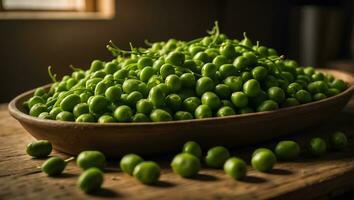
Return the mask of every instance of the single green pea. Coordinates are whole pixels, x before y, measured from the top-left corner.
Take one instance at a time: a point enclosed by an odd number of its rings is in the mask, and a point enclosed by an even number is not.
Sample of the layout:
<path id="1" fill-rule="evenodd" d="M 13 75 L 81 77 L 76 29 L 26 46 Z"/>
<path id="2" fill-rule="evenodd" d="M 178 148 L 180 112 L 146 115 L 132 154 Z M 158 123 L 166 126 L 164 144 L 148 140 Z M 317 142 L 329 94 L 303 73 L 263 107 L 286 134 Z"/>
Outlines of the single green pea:
<path id="1" fill-rule="evenodd" d="M 217 67 L 218 68 L 223 65 L 227 63 L 228 62 L 226 57 L 223 56 L 223 55 L 219 55 L 217 56 L 213 59 L 212 63 L 216 65 Z"/>
<path id="2" fill-rule="evenodd" d="M 277 162 L 276 157 L 272 151 L 268 150 L 259 150 L 258 152 L 253 154 L 251 161 L 252 167 L 261 172 L 268 172 L 272 170 L 276 162 Z"/>
<path id="3" fill-rule="evenodd" d="M 83 114 L 89 113 L 89 105 L 88 107 L 87 103 L 80 103 L 76 105 L 73 110 L 73 113 L 75 117 L 78 117 Z"/>
<path id="4" fill-rule="evenodd" d="M 39 104 L 45 104 L 45 101 L 42 97 L 38 96 L 34 96 L 30 98 L 28 102 L 28 107 L 31 109 L 34 105 Z"/>
<path id="5" fill-rule="evenodd" d="M 243 86 L 243 91 L 246 95 L 250 97 L 254 97 L 258 95 L 261 91 L 260 85 L 258 81 L 254 79 L 249 79 L 251 80 L 246 81 Z"/>
<path id="6" fill-rule="evenodd" d="M 204 63 L 207 63 L 211 61 L 211 59 L 207 53 L 203 52 L 198 52 L 198 53 L 194 55 L 193 60 L 198 60 Z"/>
<path id="7" fill-rule="evenodd" d="M 104 177 L 103 173 L 100 169 L 93 167 L 84 171 L 80 176 L 78 180 L 77 184 L 80 190 L 86 193 L 92 193 L 98 191 L 101 187 L 102 183 L 103 185 Z"/>
<path id="8" fill-rule="evenodd" d="M 150 115 L 150 119 L 154 122 L 169 121 L 173 120 L 172 119 L 172 117 L 170 113 L 164 110 L 160 109 L 156 109 L 152 111 Z"/>
<path id="9" fill-rule="evenodd" d="M 160 74 L 164 80 L 167 76 L 174 74 L 175 74 L 175 69 L 173 65 L 166 63 L 167 64 L 163 64 L 160 69 Z"/>
<path id="10" fill-rule="evenodd" d="M 145 184 L 155 184 L 157 183 L 160 176 L 160 168 L 157 163 L 156 163 L 152 161 L 145 161 L 141 162 L 135 167 L 133 172 L 133 176 L 142 183 Z"/>
<path id="11" fill-rule="evenodd" d="M 219 69 L 220 74 L 223 79 L 224 79 L 230 76 L 235 76 L 237 73 L 237 71 L 235 67 L 233 66 L 235 65 L 229 64 L 224 64 L 220 66 Z"/>
<path id="12" fill-rule="evenodd" d="M 327 149 L 327 145 L 324 139 L 320 138 L 321 137 L 311 138 L 309 145 L 308 144 L 309 153 L 313 156 L 321 156 L 326 153 Z"/>
<path id="13" fill-rule="evenodd" d="M 128 95 L 126 101 L 127 99 L 128 104 L 132 107 L 135 107 L 137 102 L 141 99 L 143 98 L 143 94 L 142 94 L 138 91 L 134 91 L 132 92 Z"/>
<path id="14" fill-rule="evenodd" d="M 260 81 L 264 80 L 267 76 L 268 72 L 266 68 L 262 66 L 258 66 L 252 69 L 252 74 L 253 78 L 259 81 Z"/>
<path id="15" fill-rule="evenodd" d="M 185 111 L 177 111 L 174 115 L 174 119 L 177 120 L 188 120 L 193 119 L 193 115 L 189 112 Z"/>
<path id="16" fill-rule="evenodd" d="M 94 60 L 91 64 L 90 68 L 90 72 L 94 72 L 100 70 L 104 68 L 104 65 L 102 61 L 98 60 Z"/>
<path id="17" fill-rule="evenodd" d="M 337 79 L 332 82 L 332 87 L 338 89 L 340 91 L 344 91 L 347 87 L 347 85 L 343 80 Z"/>
<path id="18" fill-rule="evenodd" d="M 201 101 L 203 105 L 207 105 L 210 109 L 215 110 L 216 110 L 221 106 L 221 102 L 219 98 L 215 93 L 211 92 L 206 92 L 202 95 L 201 100 Z"/>
<path id="19" fill-rule="evenodd" d="M 141 157 L 135 154 L 128 154 L 124 156 L 123 157 L 120 162 L 120 169 L 124 172 L 130 175 L 131 177 L 133 174 L 134 168 L 140 163 L 144 161 Z"/>
<path id="20" fill-rule="evenodd" d="M 153 67 L 152 65 L 153 69 L 157 72 L 160 72 L 161 67 L 164 63 L 165 64 L 164 60 L 160 59 L 158 59 L 153 63 Z"/>
<path id="21" fill-rule="evenodd" d="M 117 71 L 113 74 L 114 80 L 123 80 L 127 78 L 129 74 L 129 70 L 125 69 L 121 69 Z"/>
<path id="22" fill-rule="evenodd" d="M 340 91 L 338 89 L 334 88 L 329 88 L 327 92 L 327 95 L 330 96 L 334 96 L 340 93 Z"/>
<path id="23" fill-rule="evenodd" d="M 338 150 L 343 150 L 348 144 L 348 140 L 346 136 L 343 132 L 337 131 L 332 134 L 331 135 L 329 139 L 330 144 L 333 149 Z"/>
<path id="24" fill-rule="evenodd" d="M 29 113 L 31 116 L 38 117 L 41 113 L 46 112 L 47 112 L 47 106 L 41 103 L 36 103 L 38 104 L 33 105 L 30 109 Z"/>
<path id="25" fill-rule="evenodd" d="M 208 118 L 212 117 L 212 112 L 211 108 L 207 105 L 200 105 L 195 109 L 194 114 L 196 119 Z"/>
<path id="26" fill-rule="evenodd" d="M 239 91 L 243 88 L 242 87 L 243 82 L 241 77 L 235 76 L 229 76 L 224 80 L 224 84 L 225 84 L 230 87 L 230 89 L 234 92 Z"/>
<path id="27" fill-rule="evenodd" d="M 241 180 L 242 179 L 246 176 L 247 170 L 247 166 L 245 162 L 245 161 L 240 158 L 234 157 L 230 157 L 232 158 L 227 159 L 223 167 L 226 174 L 237 180 Z"/>
<path id="28" fill-rule="evenodd" d="M 139 69 L 143 69 L 144 67 L 151 66 L 149 67 L 153 66 L 153 61 L 152 59 L 148 57 L 142 56 L 138 61 L 138 67 Z"/>
<path id="29" fill-rule="evenodd" d="M 131 121 L 134 122 L 149 122 L 150 120 L 148 116 L 142 113 L 135 113 L 137 114 L 133 115 Z"/>
<path id="30" fill-rule="evenodd" d="M 38 117 L 38 118 L 43 119 L 53 119 L 52 116 L 53 115 L 51 115 L 47 112 L 43 112 L 39 114 Z"/>
<path id="31" fill-rule="evenodd" d="M 122 93 L 122 88 L 116 85 L 114 86 L 112 86 L 108 87 L 104 94 L 105 94 L 105 96 L 109 101 L 114 102 L 118 102 L 120 100 Z"/>
<path id="32" fill-rule="evenodd" d="M 221 101 L 222 106 L 227 106 L 233 108 L 234 108 L 234 107 L 233 103 L 229 100 L 221 100 Z"/>
<path id="33" fill-rule="evenodd" d="M 191 154 L 187 153 L 181 153 L 177 155 L 176 155 L 172 161 L 171 164 L 171 166 L 174 172 L 180 175 L 180 176 L 188 178 L 197 175 L 200 169 L 201 168 L 199 159 L 195 156 Z"/>
<path id="34" fill-rule="evenodd" d="M 175 92 L 181 89 L 182 83 L 180 79 L 177 75 L 173 74 L 168 76 L 167 76 L 165 80 L 165 83 L 170 91 Z"/>
<path id="35" fill-rule="evenodd" d="M 51 153 L 52 149 L 52 144 L 47 140 L 36 140 L 38 141 L 34 141 L 28 144 L 26 148 L 26 153 L 31 156 L 37 158 L 42 158 L 46 157 Z"/>
<path id="36" fill-rule="evenodd" d="M 198 106 L 201 105 L 201 100 L 197 97 L 189 97 L 185 99 L 182 104 L 183 109 L 191 113 L 194 113 Z"/>
<path id="37" fill-rule="evenodd" d="M 199 159 L 201 159 L 202 155 L 202 151 L 200 145 L 197 143 L 193 141 L 189 141 L 185 143 L 183 147 L 183 151 L 182 152 L 184 153 L 188 153 L 195 156 Z"/>
<path id="38" fill-rule="evenodd" d="M 231 44 L 225 44 L 227 45 L 222 45 L 220 48 L 220 54 L 226 57 L 227 58 L 233 59 L 236 55 L 236 52 L 234 46 Z"/>
<path id="39" fill-rule="evenodd" d="M 106 75 L 106 73 L 102 70 L 98 70 L 100 71 L 97 71 L 91 74 L 90 77 L 91 78 L 98 78 L 103 79 Z"/>
<path id="40" fill-rule="evenodd" d="M 242 108 L 247 106 L 248 104 L 248 98 L 246 94 L 242 92 L 233 92 L 231 96 L 231 100 L 234 106 L 238 108 Z"/>
<path id="41" fill-rule="evenodd" d="M 88 100 L 92 95 L 92 93 L 90 92 L 85 92 L 83 93 L 82 93 L 79 95 L 82 103 L 86 103 Z"/>
<path id="42" fill-rule="evenodd" d="M 185 73 L 181 75 L 180 79 L 182 87 L 187 88 L 194 88 L 196 84 L 195 76 L 191 73 Z"/>
<path id="43" fill-rule="evenodd" d="M 130 121 L 132 116 L 133 116 L 133 112 L 131 108 L 129 106 L 125 105 L 120 105 L 122 106 L 117 107 L 115 111 L 114 110 L 114 115 L 115 119 L 119 122 L 126 122 Z"/>
<path id="44" fill-rule="evenodd" d="M 44 88 L 40 87 L 36 89 L 33 95 L 36 96 L 44 96 L 46 94 L 46 90 Z"/>
<path id="45" fill-rule="evenodd" d="M 304 90 L 300 90 L 296 92 L 295 97 L 300 103 L 307 103 L 311 101 L 312 99 L 311 95 L 308 91 Z"/>
<path id="46" fill-rule="evenodd" d="M 95 122 L 95 119 L 93 115 L 89 113 L 84 113 L 77 117 L 75 121 L 78 122 Z"/>
<path id="47" fill-rule="evenodd" d="M 248 52 L 245 52 L 241 55 L 246 58 L 248 62 L 247 64 L 250 65 L 254 64 L 257 60 L 257 59 L 256 55 L 252 52 L 250 51 L 246 51 Z"/>
<path id="48" fill-rule="evenodd" d="M 162 83 L 159 84 L 155 86 L 159 88 L 162 90 L 162 91 L 164 95 L 168 95 L 170 92 L 170 90 L 168 86 L 166 85 L 168 84 Z"/>
<path id="49" fill-rule="evenodd" d="M 63 121 L 75 121 L 75 119 L 74 115 L 70 112 L 66 111 L 61 111 L 63 112 L 58 113 L 56 117 L 56 120 Z"/>
<path id="50" fill-rule="evenodd" d="M 222 168 L 227 159 L 229 159 L 230 155 L 229 151 L 224 147 L 222 146 L 217 146 L 208 150 L 207 154 L 205 158 L 206 165 L 209 167 L 216 168 Z"/>
<path id="51" fill-rule="evenodd" d="M 56 156 L 50 158 L 43 163 L 41 167 L 41 170 L 49 176 L 57 176 L 61 174 L 65 168 L 67 163 L 61 158 Z"/>
<path id="52" fill-rule="evenodd" d="M 181 52 L 172 52 L 168 54 L 165 60 L 165 62 L 176 66 L 183 66 L 185 59 L 185 55 Z"/>
<path id="53" fill-rule="evenodd" d="M 244 108 L 240 108 L 239 111 L 240 114 L 245 114 L 254 112 L 254 110 L 252 108 L 248 107 L 242 107 Z"/>
<path id="54" fill-rule="evenodd" d="M 151 67 L 145 67 L 145 69 L 144 67 L 140 73 L 140 77 L 139 75 L 141 81 L 146 82 L 155 74 L 155 70 Z"/>
<path id="55" fill-rule="evenodd" d="M 248 71 L 244 71 L 243 73 L 242 71 L 241 78 L 243 82 L 245 82 L 253 78 L 252 74 L 249 72 Z"/>
<path id="56" fill-rule="evenodd" d="M 300 105 L 300 102 L 295 98 L 289 97 L 291 98 L 286 98 L 282 105 L 282 107 L 289 107 L 293 106 Z"/>
<path id="57" fill-rule="evenodd" d="M 233 108 L 228 106 L 224 106 L 220 108 L 217 112 L 216 116 L 219 117 L 234 115 L 236 114 Z"/>
<path id="58" fill-rule="evenodd" d="M 219 84 L 215 86 L 215 93 L 222 99 L 229 99 L 231 94 L 231 90 L 230 87 L 225 84 Z"/>
<path id="59" fill-rule="evenodd" d="M 316 81 L 309 83 L 307 86 L 308 91 L 313 94 L 318 93 L 326 93 L 328 89 L 328 85 L 323 81 Z"/>
<path id="60" fill-rule="evenodd" d="M 278 109 L 279 107 L 277 103 L 278 102 L 276 102 L 272 100 L 268 100 L 264 101 L 258 106 L 257 110 L 258 112 L 269 111 Z"/>
<path id="61" fill-rule="evenodd" d="M 214 82 L 211 78 L 207 77 L 202 77 L 198 79 L 196 85 L 196 92 L 198 96 L 202 96 L 205 92 L 212 91 L 214 90 Z"/>
<path id="62" fill-rule="evenodd" d="M 82 151 L 78 156 L 76 160 L 77 165 L 82 169 L 84 170 L 88 169 L 92 167 L 97 167 L 95 168 L 103 169 L 106 163 L 106 159 L 104 155 L 104 154 L 99 151 L 90 150 L 88 151 Z"/>
<path id="63" fill-rule="evenodd" d="M 104 113 L 106 110 L 108 105 L 108 101 L 105 97 L 100 95 L 95 95 L 97 96 L 93 96 L 88 102 L 90 112 L 98 114 Z"/>
<path id="64" fill-rule="evenodd" d="M 148 115 L 150 114 L 153 109 L 153 105 L 152 102 L 147 99 L 140 99 L 136 104 L 136 110 L 138 113 L 142 113 Z"/>
<path id="65" fill-rule="evenodd" d="M 167 96 L 165 100 L 167 106 L 173 110 L 176 111 L 180 109 L 182 102 L 181 98 L 176 94 L 171 94 Z"/>
<path id="66" fill-rule="evenodd" d="M 132 79 L 128 79 L 123 82 L 122 88 L 124 92 L 124 93 L 128 94 L 134 91 L 139 91 L 139 86 L 142 82 L 139 80 Z"/>
<path id="67" fill-rule="evenodd" d="M 113 62 L 109 62 L 105 64 L 104 68 L 104 72 L 107 74 L 114 74 L 119 68 L 117 64 Z"/>
<path id="68" fill-rule="evenodd" d="M 215 76 L 216 72 L 218 68 L 215 64 L 209 63 L 205 63 L 207 64 L 203 65 L 201 72 L 202 72 L 202 76 L 212 78 L 212 80 Z"/>
<path id="69" fill-rule="evenodd" d="M 98 118 L 98 123 L 110 123 L 115 122 L 114 116 L 113 118 L 111 115 L 103 115 Z"/>
<path id="70" fill-rule="evenodd" d="M 237 56 L 233 63 L 234 67 L 235 66 L 237 70 L 241 71 L 248 67 L 248 66 L 250 62 L 248 58 L 244 56 Z"/>
<path id="71" fill-rule="evenodd" d="M 299 155 L 300 151 L 300 147 L 297 142 L 288 140 L 284 140 L 286 141 L 281 141 L 276 145 L 275 150 L 276 157 L 281 160 L 292 160 L 296 159 Z"/>
<path id="72" fill-rule="evenodd" d="M 302 87 L 299 83 L 295 82 L 294 83 L 290 83 L 287 88 L 287 93 L 290 95 L 295 95 L 296 93 L 297 92 L 302 89 Z"/>
<path id="73" fill-rule="evenodd" d="M 165 94 L 163 90 L 162 88 L 161 90 L 161 87 L 156 86 L 152 88 L 149 93 L 149 98 L 148 98 L 155 107 L 161 107 L 165 105 L 165 101 L 164 103 L 165 98 Z"/>
<path id="74" fill-rule="evenodd" d="M 273 87 L 269 88 L 267 92 L 268 96 L 269 99 L 274 101 L 280 104 L 281 103 L 285 100 L 285 94 L 283 90 L 279 87 Z"/>
<path id="75" fill-rule="evenodd" d="M 317 93 L 313 95 L 312 99 L 315 101 L 321 100 L 327 98 L 327 96 L 325 94 L 321 93 Z"/>

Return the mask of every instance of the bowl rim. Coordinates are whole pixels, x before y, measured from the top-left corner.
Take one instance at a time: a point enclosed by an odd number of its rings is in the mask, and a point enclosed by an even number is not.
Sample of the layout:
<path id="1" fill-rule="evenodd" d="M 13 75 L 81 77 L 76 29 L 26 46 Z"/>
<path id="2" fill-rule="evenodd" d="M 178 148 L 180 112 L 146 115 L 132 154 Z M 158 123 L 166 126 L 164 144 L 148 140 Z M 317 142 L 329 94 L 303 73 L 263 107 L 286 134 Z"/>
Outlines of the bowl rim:
<path id="1" fill-rule="evenodd" d="M 335 99 L 349 95 L 352 95 L 354 91 L 354 79 L 351 73 L 339 70 L 329 69 L 325 69 L 317 68 L 316 70 L 331 74 L 336 73 L 346 77 L 346 81 L 349 86 L 347 89 L 336 95 L 317 101 L 315 101 L 290 107 L 280 108 L 272 111 L 256 112 L 220 117 L 214 117 L 199 119 L 195 119 L 175 121 L 153 122 L 123 122 L 101 123 L 79 122 L 63 121 L 43 119 L 36 117 L 31 116 L 21 111 L 18 107 L 25 97 L 31 94 L 33 94 L 36 89 L 29 90 L 19 95 L 12 99 L 8 105 L 8 109 L 10 114 L 15 118 L 20 121 L 24 121 L 33 124 L 63 126 L 72 126 L 79 127 L 77 126 L 94 127 L 117 127 L 115 126 L 124 127 L 151 126 L 172 125 L 182 125 L 196 123 L 214 123 L 227 120 L 236 120 L 234 119 L 242 120 L 250 118 L 248 117 L 260 118 L 264 116 L 271 115 L 275 113 L 282 114 L 286 114 L 289 112 L 294 112 L 302 110 L 301 108 L 310 108 L 314 106 L 322 103 L 326 103 L 330 102 Z M 48 88 L 51 84 L 45 85 L 40 87 Z"/>

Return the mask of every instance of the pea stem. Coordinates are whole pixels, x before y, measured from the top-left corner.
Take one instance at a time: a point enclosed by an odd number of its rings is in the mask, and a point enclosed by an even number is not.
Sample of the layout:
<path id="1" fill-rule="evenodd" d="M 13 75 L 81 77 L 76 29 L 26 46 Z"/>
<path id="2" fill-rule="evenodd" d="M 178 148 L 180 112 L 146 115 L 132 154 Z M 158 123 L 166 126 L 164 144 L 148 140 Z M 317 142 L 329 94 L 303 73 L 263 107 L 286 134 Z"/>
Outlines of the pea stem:
<path id="1" fill-rule="evenodd" d="M 82 69 L 72 66 L 74 65 L 69 65 L 70 68 L 74 71 L 81 71 Z"/>
<path id="2" fill-rule="evenodd" d="M 58 82 L 56 78 L 57 75 L 52 73 L 51 68 L 51 66 L 48 66 L 48 72 L 49 76 L 53 82 L 54 83 Z"/>
<path id="3" fill-rule="evenodd" d="M 148 46 L 152 46 L 153 44 L 154 43 L 150 43 L 146 38 L 144 41 L 144 43 Z"/>

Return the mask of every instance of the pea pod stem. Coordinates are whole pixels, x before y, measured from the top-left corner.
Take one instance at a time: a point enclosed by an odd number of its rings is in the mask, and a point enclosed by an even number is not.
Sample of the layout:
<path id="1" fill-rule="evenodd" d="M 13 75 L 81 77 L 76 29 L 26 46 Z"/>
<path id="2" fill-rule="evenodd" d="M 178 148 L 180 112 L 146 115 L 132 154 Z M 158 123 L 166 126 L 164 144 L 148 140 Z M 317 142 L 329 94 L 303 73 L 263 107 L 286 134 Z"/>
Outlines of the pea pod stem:
<path id="1" fill-rule="evenodd" d="M 48 67 L 48 72 L 49 76 L 53 82 L 54 83 L 58 82 L 56 78 L 57 75 L 52 73 L 51 68 L 53 67 L 49 66 Z"/>

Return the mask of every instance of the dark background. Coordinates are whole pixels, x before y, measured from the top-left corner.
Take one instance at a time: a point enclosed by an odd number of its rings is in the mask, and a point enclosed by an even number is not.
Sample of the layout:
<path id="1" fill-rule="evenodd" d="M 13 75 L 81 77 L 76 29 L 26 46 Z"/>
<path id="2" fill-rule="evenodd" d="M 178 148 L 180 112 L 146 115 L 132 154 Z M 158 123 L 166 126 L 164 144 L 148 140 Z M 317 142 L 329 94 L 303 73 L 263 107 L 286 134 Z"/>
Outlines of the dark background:
<path id="1" fill-rule="evenodd" d="M 117 0 L 115 17 L 111 20 L 0 20 L 0 57 L 1 61 L 0 70 L 0 87 L 1 93 L 0 102 L 7 102 L 21 92 L 50 82 L 47 73 L 47 66 L 52 65 L 55 72 L 62 75 L 71 71 L 69 65 L 86 68 L 94 58 L 107 59 L 113 58 L 105 47 L 108 41 L 112 40 L 122 48 L 128 48 L 131 41 L 135 46 L 144 46 L 144 39 L 151 41 L 165 40 L 172 38 L 188 40 L 205 35 L 207 29 L 211 28 L 215 20 L 219 21 L 222 31 L 232 37 L 240 38 L 245 30 L 251 39 L 258 40 L 264 45 L 272 47 L 288 57 L 299 60 L 304 65 L 326 66 L 330 61 L 342 59 L 352 60 L 352 54 L 353 4 L 352 0 L 332 1 L 311 1 L 251 0 L 243 1 L 222 0 Z M 314 8 L 319 17 L 319 22 L 315 23 L 318 31 L 316 37 L 316 48 L 320 53 L 310 62 L 302 58 L 303 49 L 307 49 L 301 34 L 303 15 L 303 8 Z"/>

